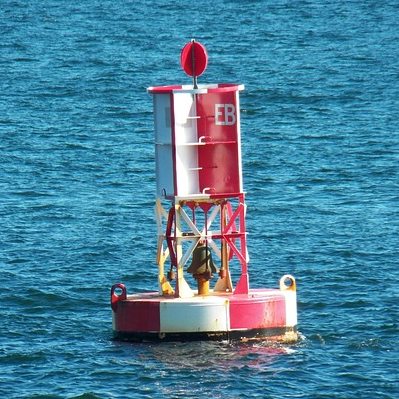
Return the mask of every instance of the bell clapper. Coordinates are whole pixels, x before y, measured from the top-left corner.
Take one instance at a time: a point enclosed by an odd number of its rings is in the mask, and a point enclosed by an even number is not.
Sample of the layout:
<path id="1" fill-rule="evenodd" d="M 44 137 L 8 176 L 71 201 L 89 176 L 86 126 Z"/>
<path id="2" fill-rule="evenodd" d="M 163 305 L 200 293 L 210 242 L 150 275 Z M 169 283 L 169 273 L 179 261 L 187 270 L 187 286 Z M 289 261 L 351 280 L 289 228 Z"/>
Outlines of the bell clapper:
<path id="1" fill-rule="evenodd" d="M 209 280 L 213 277 L 213 273 L 217 273 L 218 270 L 213 262 L 211 252 L 207 244 L 203 240 L 199 240 L 197 245 L 193 252 L 192 261 L 190 266 L 188 267 L 187 272 L 193 275 L 193 276 L 197 281 L 198 295 L 209 295 Z"/>

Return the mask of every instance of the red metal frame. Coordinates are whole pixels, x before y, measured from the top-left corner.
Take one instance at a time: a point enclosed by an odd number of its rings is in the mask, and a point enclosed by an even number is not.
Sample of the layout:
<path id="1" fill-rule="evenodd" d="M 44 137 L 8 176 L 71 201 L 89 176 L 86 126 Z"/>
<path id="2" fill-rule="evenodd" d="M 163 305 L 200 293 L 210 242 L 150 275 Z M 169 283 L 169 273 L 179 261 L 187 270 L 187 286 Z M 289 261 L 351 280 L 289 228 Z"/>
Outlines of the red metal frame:
<path id="1" fill-rule="evenodd" d="M 206 216 L 212 207 L 219 206 L 221 216 L 225 211 L 227 215 L 226 223 L 222 222 L 224 218 L 220 218 L 221 222 L 220 233 L 216 233 L 205 231 L 205 238 L 216 240 L 223 240 L 231 250 L 229 260 L 236 256 L 241 266 L 241 274 L 233 294 L 246 294 L 249 290 L 247 259 L 246 233 L 245 216 L 245 197 L 242 192 L 235 197 L 238 199 L 238 204 L 234 211 L 231 202 L 227 199 L 221 200 L 209 200 L 205 202 L 200 202 L 190 201 L 182 203 L 182 207 L 186 206 L 193 211 L 190 220 L 196 225 L 195 209 L 199 208 L 204 212 L 205 222 L 205 230 L 206 228 Z M 176 219 L 176 209 L 173 205 L 169 210 L 165 233 L 165 238 L 169 251 L 170 259 L 172 266 L 176 267 L 178 263 L 177 254 Z M 189 236 L 193 232 L 183 232 L 183 237 L 185 233 Z M 199 239 L 199 237 L 193 237 L 193 239 Z M 239 245 L 236 244 L 239 239 Z"/>

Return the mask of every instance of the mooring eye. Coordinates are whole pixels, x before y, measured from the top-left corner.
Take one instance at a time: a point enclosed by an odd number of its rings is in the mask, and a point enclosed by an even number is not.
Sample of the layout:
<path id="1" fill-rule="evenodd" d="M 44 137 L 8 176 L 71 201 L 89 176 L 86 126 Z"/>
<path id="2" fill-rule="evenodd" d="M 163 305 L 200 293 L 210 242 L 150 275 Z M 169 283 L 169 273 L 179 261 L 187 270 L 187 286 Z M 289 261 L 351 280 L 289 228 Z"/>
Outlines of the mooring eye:
<path id="1" fill-rule="evenodd" d="M 286 276 L 283 281 L 284 285 L 288 288 L 292 287 L 294 283 L 292 278 L 288 276 Z"/>
<path id="2" fill-rule="evenodd" d="M 296 283 L 295 279 L 292 275 L 289 274 L 283 275 L 280 280 L 280 290 L 285 291 L 296 291 Z"/>

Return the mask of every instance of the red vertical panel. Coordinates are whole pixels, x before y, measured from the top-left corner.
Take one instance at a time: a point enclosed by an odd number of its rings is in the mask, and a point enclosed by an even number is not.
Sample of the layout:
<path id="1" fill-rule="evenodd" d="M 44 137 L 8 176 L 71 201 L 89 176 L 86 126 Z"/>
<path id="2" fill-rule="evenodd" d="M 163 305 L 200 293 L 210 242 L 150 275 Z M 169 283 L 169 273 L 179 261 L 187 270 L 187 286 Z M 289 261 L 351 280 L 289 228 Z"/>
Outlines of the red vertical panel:
<path id="1" fill-rule="evenodd" d="M 207 188 L 212 188 L 211 193 L 221 194 L 230 193 L 237 193 L 241 191 L 240 182 L 240 175 L 239 142 L 239 134 L 238 127 L 239 111 L 236 101 L 236 91 L 230 91 L 228 92 L 215 92 L 197 95 L 197 115 L 200 116 L 197 123 L 199 140 L 200 139 L 207 144 L 199 147 L 198 153 L 199 167 L 202 168 L 199 173 L 199 183 L 201 191 Z"/>
<path id="2" fill-rule="evenodd" d="M 116 315 L 116 331 L 131 332 L 159 332 L 160 328 L 160 310 L 159 301 L 122 301 L 118 303 Z"/>
<path id="3" fill-rule="evenodd" d="M 230 329 L 244 329 L 269 328 L 284 327 L 286 323 L 286 316 L 285 297 L 282 295 L 272 297 L 258 298 L 254 299 L 249 297 L 236 298 L 232 298 L 230 302 Z"/>

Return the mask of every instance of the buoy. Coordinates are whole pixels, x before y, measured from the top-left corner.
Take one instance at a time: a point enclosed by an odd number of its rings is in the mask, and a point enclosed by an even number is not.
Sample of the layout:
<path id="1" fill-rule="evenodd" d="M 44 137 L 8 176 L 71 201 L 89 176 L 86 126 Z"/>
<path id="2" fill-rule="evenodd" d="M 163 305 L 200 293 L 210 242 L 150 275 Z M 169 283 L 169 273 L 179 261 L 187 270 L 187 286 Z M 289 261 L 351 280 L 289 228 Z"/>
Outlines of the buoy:
<path id="1" fill-rule="evenodd" d="M 111 302 L 114 338 L 121 340 L 136 341 L 236 340 L 266 340 L 288 342 L 297 341 L 297 306 L 295 277 L 289 275 L 281 276 L 278 288 L 250 289 L 248 267 L 245 194 L 243 190 L 239 94 L 245 87 L 241 84 L 198 84 L 197 78 L 203 74 L 208 64 L 208 53 L 202 43 L 192 40 L 183 47 L 180 57 L 182 69 L 193 78 L 192 84 L 151 87 L 147 89 L 153 98 L 155 128 L 156 200 L 158 292 L 128 294 L 124 283 L 114 284 L 111 289 Z M 166 262 L 170 268 L 165 271 Z"/>

